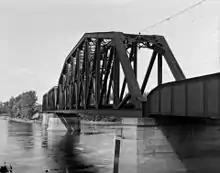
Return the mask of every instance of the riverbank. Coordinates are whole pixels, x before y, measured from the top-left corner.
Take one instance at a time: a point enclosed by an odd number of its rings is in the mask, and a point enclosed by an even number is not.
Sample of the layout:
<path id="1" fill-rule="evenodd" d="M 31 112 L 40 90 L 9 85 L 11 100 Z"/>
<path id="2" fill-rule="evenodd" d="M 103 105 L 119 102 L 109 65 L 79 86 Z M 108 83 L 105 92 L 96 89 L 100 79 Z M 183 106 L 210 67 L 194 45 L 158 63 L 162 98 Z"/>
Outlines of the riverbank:
<path id="1" fill-rule="evenodd" d="M 6 116 L 0 116 L 0 120 L 1 119 L 17 122 L 26 123 L 34 123 L 41 124 L 42 122 L 42 120 L 32 120 L 17 118 L 13 118 Z"/>
<path id="2" fill-rule="evenodd" d="M 34 123 L 41 124 L 42 122 L 42 120 L 32 120 L 17 118 L 8 118 L 8 120 L 16 122 L 26 123 L 30 123 L 30 124 Z"/>

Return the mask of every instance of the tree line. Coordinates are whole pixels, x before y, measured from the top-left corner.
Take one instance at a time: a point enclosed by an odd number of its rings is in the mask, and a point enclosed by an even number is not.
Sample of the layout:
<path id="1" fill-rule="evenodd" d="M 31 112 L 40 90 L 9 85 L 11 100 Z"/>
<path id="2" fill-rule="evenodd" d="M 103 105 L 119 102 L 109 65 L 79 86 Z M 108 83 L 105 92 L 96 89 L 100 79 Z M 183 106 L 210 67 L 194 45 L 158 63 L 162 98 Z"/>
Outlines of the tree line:
<path id="1" fill-rule="evenodd" d="M 0 112 L 1 114 L 4 113 L 11 117 L 16 118 L 30 119 L 35 113 L 41 111 L 40 109 L 41 109 L 39 105 L 37 103 L 37 97 L 36 92 L 31 90 L 31 91 L 24 92 L 20 94 L 16 97 L 11 97 L 8 101 L 4 102 L 0 102 Z"/>

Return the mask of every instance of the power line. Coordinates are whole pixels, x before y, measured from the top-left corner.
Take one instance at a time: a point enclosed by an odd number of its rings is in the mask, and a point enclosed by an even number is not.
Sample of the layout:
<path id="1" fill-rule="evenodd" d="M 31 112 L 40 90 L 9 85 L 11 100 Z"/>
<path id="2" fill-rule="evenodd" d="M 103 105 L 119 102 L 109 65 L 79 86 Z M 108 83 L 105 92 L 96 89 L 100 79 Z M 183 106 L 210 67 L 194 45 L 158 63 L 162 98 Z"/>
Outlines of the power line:
<path id="1" fill-rule="evenodd" d="M 187 8 L 180 11 L 172 15 L 171 16 L 164 19 L 158 22 L 157 22 L 154 24 L 148 26 L 139 32 L 142 32 L 152 28 L 154 28 L 159 25 L 171 20 L 176 17 L 182 14 L 187 12 L 192 9 L 202 4 L 206 1 L 208 0 L 202 0 L 192 5 Z"/>

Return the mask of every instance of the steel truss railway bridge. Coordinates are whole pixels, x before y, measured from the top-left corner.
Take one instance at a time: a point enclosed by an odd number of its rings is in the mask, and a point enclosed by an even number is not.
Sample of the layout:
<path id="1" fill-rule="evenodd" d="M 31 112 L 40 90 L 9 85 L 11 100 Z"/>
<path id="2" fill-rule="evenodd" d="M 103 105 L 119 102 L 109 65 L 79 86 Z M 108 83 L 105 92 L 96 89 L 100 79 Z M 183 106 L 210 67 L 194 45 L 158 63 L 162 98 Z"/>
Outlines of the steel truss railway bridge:
<path id="1" fill-rule="evenodd" d="M 137 166 L 140 173 L 139 167 L 144 166 L 148 171 L 152 170 L 160 172 L 199 172 L 219 172 L 220 168 L 219 163 L 220 154 L 219 145 L 220 133 L 219 128 L 220 120 L 220 73 L 218 73 L 187 79 L 186 78 L 171 50 L 166 40 L 163 36 L 153 35 L 141 35 L 127 34 L 119 32 L 101 32 L 97 33 L 85 33 L 70 53 L 65 60 L 57 86 L 49 90 L 43 97 L 43 112 L 45 112 L 45 117 L 49 117 L 48 113 L 52 113 L 53 118 L 58 116 L 68 131 L 81 132 L 80 119 L 79 114 L 115 116 L 122 117 L 120 122 L 121 134 L 117 134 L 120 138 L 115 140 L 115 150 L 114 173 L 119 172 L 119 156 L 123 151 L 123 147 L 120 150 L 120 139 L 126 135 L 135 139 L 140 139 L 128 144 L 134 144 L 132 152 L 137 153 L 135 157 L 129 155 Z M 138 49 L 151 49 L 152 54 L 142 84 L 138 83 L 137 76 L 139 56 Z M 144 94 L 155 61 L 157 61 L 157 86 L 151 90 L 147 96 Z M 166 83 L 162 83 L 164 60 L 168 65 L 175 81 Z M 132 119 L 139 120 L 135 127 L 129 129 L 129 124 L 123 123 Z M 148 162 L 143 162 L 143 157 L 147 157 Z M 145 148 L 143 152 L 139 152 L 141 148 Z M 123 140 L 124 147 L 127 140 Z M 136 117 L 130 119 L 125 117 Z M 152 129 L 152 125 L 157 127 Z M 152 153 L 152 157 L 147 154 Z M 142 160 L 141 164 L 138 162 Z"/>
<path id="2" fill-rule="evenodd" d="M 95 33 L 85 33 L 70 53 L 65 60 L 59 79 L 58 84 L 47 92 L 43 97 L 43 111 L 66 115 L 79 113 L 111 115 L 117 116 L 130 117 L 165 116 L 170 117 L 170 116 L 178 118 L 185 117 L 189 118 L 193 117 L 209 119 L 219 119 L 220 115 L 220 73 L 203 76 L 188 79 L 187 80 L 166 40 L 163 36 L 153 35 L 143 35 L 127 34 L 120 32 L 99 32 Z M 137 49 L 152 49 L 152 54 L 146 72 L 143 83 L 139 84 L 137 79 L 138 61 Z M 153 66 L 157 59 L 158 85 L 146 96 L 144 94 Z M 163 61 L 166 61 L 175 80 L 174 82 L 162 83 L 162 75 Z M 128 93 L 125 93 L 127 87 Z"/>

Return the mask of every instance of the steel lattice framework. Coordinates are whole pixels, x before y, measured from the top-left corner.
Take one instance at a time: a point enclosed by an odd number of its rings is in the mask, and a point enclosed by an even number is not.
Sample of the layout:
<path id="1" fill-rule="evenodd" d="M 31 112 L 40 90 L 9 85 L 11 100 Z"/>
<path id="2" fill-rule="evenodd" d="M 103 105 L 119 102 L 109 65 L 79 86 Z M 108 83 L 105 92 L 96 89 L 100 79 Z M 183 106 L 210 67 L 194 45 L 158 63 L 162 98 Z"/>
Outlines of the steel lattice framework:
<path id="1" fill-rule="evenodd" d="M 163 36 L 153 35 L 143 35 L 127 34 L 119 32 L 98 32 L 96 33 L 85 33 L 80 40 L 67 57 L 64 64 L 59 80 L 58 85 L 45 94 L 43 98 L 43 110 L 83 110 L 94 109 L 98 110 L 105 109 L 141 109 L 143 102 L 146 102 L 146 98 L 143 95 L 154 63 L 157 58 L 158 62 L 158 85 L 162 84 L 162 59 L 165 59 L 174 77 L 177 81 L 186 79 L 169 46 Z M 153 51 L 143 82 L 140 87 L 137 80 L 137 64 L 138 58 L 137 53 L 138 49 L 142 49 L 145 48 L 154 50 Z M 120 79 L 120 69 L 121 67 L 124 74 L 124 79 Z M 128 94 L 125 94 L 126 84 L 128 88 Z M 120 81 L 123 82 L 120 88 Z"/>

